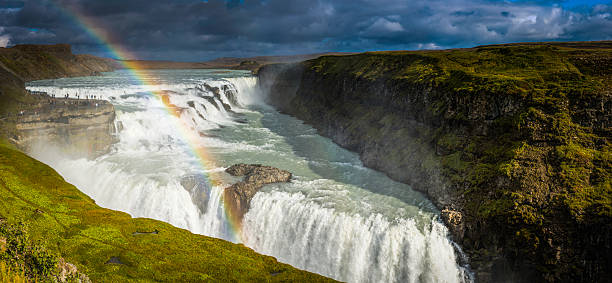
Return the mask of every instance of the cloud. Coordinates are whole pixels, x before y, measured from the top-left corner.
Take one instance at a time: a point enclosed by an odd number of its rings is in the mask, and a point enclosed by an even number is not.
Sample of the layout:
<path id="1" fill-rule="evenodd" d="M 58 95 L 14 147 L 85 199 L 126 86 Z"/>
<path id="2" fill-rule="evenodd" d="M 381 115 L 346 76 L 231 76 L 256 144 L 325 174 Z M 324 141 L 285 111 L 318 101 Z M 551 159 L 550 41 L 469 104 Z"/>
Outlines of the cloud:
<path id="1" fill-rule="evenodd" d="M 419 44 L 417 45 L 417 49 L 431 50 L 435 50 L 440 49 L 442 48 L 434 43 L 428 43 L 426 44 Z"/>
<path id="2" fill-rule="evenodd" d="M 404 29 L 402 25 L 398 22 L 393 22 L 388 20 L 384 18 L 378 18 L 368 29 L 369 31 L 374 32 L 397 32 L 404 31 Z"/>
<path id="3" fill-rule="evenodd" d="M 10 43 L 10 35 L 6 34 L 3 34 L 4 31 L 4 27 L 0 27 L 0 47 L 7 47 Z"/>
<path id="4" fill-rule="evenodd" d="M 555 1 L 440 0 L 250 0 L 236 1 L 214 0 L 179 0 L 175 1 L 157 0 L 108 0 L 104 1 L 90 0 L 0 0 L 8 3 L 4 9 L 0 4 L 0 25 L 5 27 L 4 33 L 12 44 L 27 43 L 71 43 L 76 52 L 104 55 L 111 54 L 92 33 L 104 34 L 103 40 L 126 48 L 141 59 L 164 59 L 198 61 L 224 56 L 243 56 L 310 53 L 328 51 L 355 51 L 409 49 L 434 49 L 520 41 L 581 40 L 601 40 L 612 39 L 612 6 L 608 4 L 588 5 L 583 0 Z M 87 25 L 74 19 L 86 19 Z"/>

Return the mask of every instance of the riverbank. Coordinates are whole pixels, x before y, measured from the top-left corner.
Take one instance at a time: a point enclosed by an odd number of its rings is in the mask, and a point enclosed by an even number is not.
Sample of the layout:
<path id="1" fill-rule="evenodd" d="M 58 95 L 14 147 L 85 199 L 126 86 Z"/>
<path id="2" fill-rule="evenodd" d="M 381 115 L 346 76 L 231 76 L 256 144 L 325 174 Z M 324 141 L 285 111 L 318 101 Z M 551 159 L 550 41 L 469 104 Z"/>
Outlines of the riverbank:
<path id="1" fill-rule="evenodd" d="M 441 210 L 443 218 L 457 241 L 468 254 L 479 281 L 488 282 L 517 281 L 562 281 L 585 282 L 610 279 L 612 215 L 611 169 L 610 146 L 611 118 L 612 44 L 608 42 L 579 43 L 522 44 L 439 51 L 377 52 L 346 56 L 328 56 L 296 64 L 263 66 L 258 73 L 260 84 L 269 102 L 280 110 L 307 122 L 340 145 L 359 153 L 364 164 L 426 193 Z"/>

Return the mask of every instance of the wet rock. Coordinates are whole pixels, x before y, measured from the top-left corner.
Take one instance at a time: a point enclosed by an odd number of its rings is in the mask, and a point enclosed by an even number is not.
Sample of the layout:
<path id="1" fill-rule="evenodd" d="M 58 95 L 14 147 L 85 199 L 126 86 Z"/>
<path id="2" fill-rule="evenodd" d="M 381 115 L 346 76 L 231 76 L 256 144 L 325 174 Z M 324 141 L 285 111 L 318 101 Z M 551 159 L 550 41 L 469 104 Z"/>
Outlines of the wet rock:
<path id="1" fill-rule="evenodd" d="M 202 97 L 206 100 L 218 110 L 221 110 L 219 105 L 218 105 L 216 100 L 213 97 L 209 96 L 204 96 Z"/>
<path id="2" fill-rule="evenodd" d="M 233 112 L 231 109 L 231 105 L 224 103 L 222 98 L 221 97 L 221 90 L 217 87 L 213 87 L 207 84 L 206 84 L 201 85 L 205 88 L 205 90 L 212 93 L 214 97 L 218 99 L 221 103 L 224 109 L 228 112 Z M 233 92 L 232 91 L 228 91 L 226 86 L 223 86 L 224 96 L 228 99 L 231 104 L 236 105 L 237 105 L 237 101 L 236 100 Z M 215 108 L 216 106 L 219 110 L 219 107 L 215 101 Z"/>
<path id="3" fill-rule="evenodd" d="M 289 182 L 293 175 L 288 171 L 269 166 L 265 166 L 258 164 L 237 164 L 225 169 L 227 173 L 234 176 L 245 176 L 243 181 L 237 183 L 224 189 L 224 200 L 225 204 L 229 209 L 230 216 L 235 223 L 241 223 L 243 216 L 248 210 L 251 200 L 255 194 L 266 184 L 281 182 Z"/>
<path id="4" fill-rule="evenodd" d="M 448 208 L 441 210 L 441 217 L 443 221 L 450 230 L 452 234 L 459 238 L 463 238 L 465 226 L 462 213 L 459 211 Z"/>
<path id="5" fill-rule="evenodd" d="M 207 179 L 201 175 L 187 175 L 182 178 L 180 182 L 184 189 L 189 192 L 193 202 L 196 204 L 201 213 L 205 213 L 207 208 L 209 198 L 210 190 L 210 186 Z"/>

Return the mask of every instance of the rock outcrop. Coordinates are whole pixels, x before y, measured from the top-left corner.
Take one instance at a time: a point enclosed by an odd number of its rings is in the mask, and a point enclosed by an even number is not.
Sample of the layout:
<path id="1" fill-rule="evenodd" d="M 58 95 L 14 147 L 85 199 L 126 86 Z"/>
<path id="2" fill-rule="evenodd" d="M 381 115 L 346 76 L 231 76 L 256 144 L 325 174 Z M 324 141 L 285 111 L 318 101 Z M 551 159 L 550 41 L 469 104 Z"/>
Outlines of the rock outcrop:
<path id="1" fill-rule="evenodd" d="M 92 282 L 86 274 L 80 272 L 76 266 L 72 263 L 66 262 L 64 258 L 59 258 L 57 265 L 57 270 L 58 268 L 56 279 L 59 282 L 69 282 L 88 283 Z"/>
<path id="2" fill-rule="evenodd" d="M 545 281 L 582 282 L 610 280 L 612 260 L 612 208 L 610 142 L 612 131 L 612 69 L 608 68 L 612 59 L 612 42 L 564 43 L 489 46 L 458 50 L 407 52 L 378 52 L 347 56 L 327 56 L 301 63 L 263 66 L 258 72 L 260 86 L 270 104 L 310 124 L 342 146 L 359 153 L 364 164 L 426 193 L 442 212 L 441 216 L 456 240 L 467 253 L 478 280 L 484 282 L 540 282 Z"/>
<path id="3" fill-rule="evenodd" d="M 211 186 L 206 177 L 202 175 L 198 174 L 191 174 L 185 176 L 181 178 L 180 183 L 185 190 L 188 191 L 190 195 L 193 202 L 203 215 L 204 213 L 205 215 L 208 204 Z"/>
<path id="4" fill-rule="evenodd" d="M 47 98 L 42 100 L 37 107 L 31 107 L 17 116 L 16 124 L 17 134 L 13 142 L 26 152 L 37 151 L 43 151 L 48 148 L 59 149 L 64 156 L 94 158 L 107 152 L 115 141 L 115 129 L 114 122 L 115 114 L 113 105 L 106 101 Z"/>
<path id="5" fill-rule="evenodd" d="M 264 185 L 273 183 L 284 182 L 289 182 L 292 176 L 290 172 L 269 166 L 265 166 L 258 164 L 236 164 L 226 169 L 226 172 L 233 176 L 244 176 L 244 180 L 224 189 L 224 202 L 234 223 L 240 224 L 245 213 L 248 211 L 251 200 L 254 196 Z"/>

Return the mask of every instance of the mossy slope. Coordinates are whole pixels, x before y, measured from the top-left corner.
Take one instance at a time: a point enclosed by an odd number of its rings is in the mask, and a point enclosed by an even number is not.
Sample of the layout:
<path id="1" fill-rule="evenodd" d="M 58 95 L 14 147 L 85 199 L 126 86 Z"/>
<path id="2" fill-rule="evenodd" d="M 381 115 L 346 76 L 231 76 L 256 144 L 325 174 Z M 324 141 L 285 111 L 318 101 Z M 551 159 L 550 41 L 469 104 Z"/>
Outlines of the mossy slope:
<path id="1" fill-rule="evenodd" d="M 308 282 L 331 281 L 323 277 L 296 269 L 288 265 L 277 262 L 274 258 L 258 254 L 246 247 L 217 239 L 193 234 L 188 231 L 176 228 L 164 222 L 140 218 L 132 218 L 127 214 L 99 207 L 93 200 L 68 183 L 51 168 L 4 144 L 0 144 L 0 217 L 5 218 L 8 223 L 24 223 L 31 240 L 51 252 L 74 264 L 94 282 L 161 281 L 205 281 L 242 282 L 295 281 Z M 121 263 L 106 263 L 115 256 Z M 137 232 L 147 232 L 158 231 L 158 234 L 133 234 Z"/>

